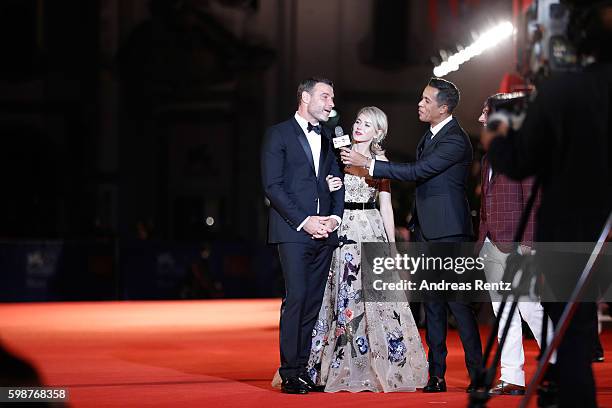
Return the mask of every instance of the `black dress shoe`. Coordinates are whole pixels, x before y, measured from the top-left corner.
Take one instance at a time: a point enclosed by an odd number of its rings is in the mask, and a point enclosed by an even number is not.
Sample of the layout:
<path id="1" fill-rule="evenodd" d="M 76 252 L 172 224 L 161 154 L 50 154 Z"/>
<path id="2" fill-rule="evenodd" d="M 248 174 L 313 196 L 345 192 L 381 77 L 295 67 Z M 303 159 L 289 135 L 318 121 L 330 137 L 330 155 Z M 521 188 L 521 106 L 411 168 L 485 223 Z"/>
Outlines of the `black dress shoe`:
<path id="1" fill-rule="evenodd" d="M 559 408 L 558 391 L 558 387 L 556 381 L 546 381 L 538 386 L 538 397 L 537 404 L 538 408 Z"/>
<path id="2" fill-rule="evenodd" d="M 466 393 L 468 393 L 477 392 L 475 391 L 486 393 L 487 391 L 484 386 L 477 387 L 475 383 L 471 381 L 466 389 Z"/>
<path id="3" fill-rule="evenodd" d="M 475 384 L 471 382 L 470 382 L 467 388 L 466 389 L 466 393 L 471 393 L 477 390 L 477 388 Z"/>
<path id="4" fill-rule="evenodd" d="M 603 363 L 605 360 L 603 353 L 596 352 L 593 357 L 592 360 L 593 363 Z"/>
<path id="5" fill-rule="evenodd" d="M 297 377 L 290 377 L 283 381 L 281 387 L 281 392 L 289 394 L 308 394 L 308 388 L 304 381 L 303 381 Z"/>
<path id="6" fill-rule="evenodd" d="M 298 379 L 303 382 L 306 386 L 309 392 L 324 392 L 325 386 L 323 385 L 318 385 L 314 383 L 308 374 L 304 373 L 298 376 Z"/>
<path id="7" fill-rule="evenodd" d="M 430 378 L 427 384 L 423 389 L 424 394 L 425 393 L 430 393 L 445 392 L 447 391 L 446 386 L 446 384 L 444 378 L 435 377 L 435 376 Z"/>

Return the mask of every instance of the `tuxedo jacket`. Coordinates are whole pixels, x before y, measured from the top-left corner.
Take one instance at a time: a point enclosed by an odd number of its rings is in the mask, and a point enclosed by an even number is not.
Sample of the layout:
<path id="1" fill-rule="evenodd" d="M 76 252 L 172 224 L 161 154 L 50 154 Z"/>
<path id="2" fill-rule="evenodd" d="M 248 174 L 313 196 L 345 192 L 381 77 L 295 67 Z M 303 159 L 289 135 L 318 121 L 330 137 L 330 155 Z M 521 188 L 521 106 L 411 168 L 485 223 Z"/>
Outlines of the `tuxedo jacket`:
<path id="1" fill-rule="evenodd" d="M 417 147 L 417 161 L 410 163 L 397 163 L 376 161 L 373 176 L 403 181 L 416 181 L 416 192 L 415 207 L 413 211 L 413 222 L 418 225 L 422 233 L 428 240 L 460 235 L 467 236 L 473 236 L 473 231 L 466 191 L 466 186 L 473 158 L 472 146 L 468 136 L 454 117 L 426 144 L 424 135 Z"/>
<path id="2" fill-rule="evenodd" d="M 489 173 L 490 165 L 486 155 L 482 158 L 481 177 L 481 201 L 478 245 L 481 245 L 487 236 L 501 251 L 508 253 L 513 249 L 512 242 L 514 241 L 522 213 L 531 194 L 533 183 L 533 176 L 520 181 L 513 180 L 501 173 L 495 171 L 489 181 Z M 535 225 L 535 214 L 539 205 L 540 195 L 539 190 L 526 227 L 521 239 L 522 243 L 529 246 L 533 245 Z"/>
<path id="3" fill-rule="evenodd" d="M 270 127 L 265 134 L 261 154 L 262 182 L 266 197 L 270 200 L 268 231 L 268 243 L 303 242 L 311 242 L 311 237 L 303 230 L 297 231 L 298 226 L 309 216 L 318 215 L 324 216 L 335 215 L 342 218 L 344 206 L 344 187 L 331 193 L 325 179 L 328 174 L 341 177 L 338 161 L 332 147 L 330 130 L 322 126 L 318 177 L 316 176 L 312 152 L 304 131 L 292 116 L 290 119 Z M 335 231 L 327 239 L 328 243 L 334 245 L 339 241 Z M 317 214 L 317 201 L 319 210 Z"/>

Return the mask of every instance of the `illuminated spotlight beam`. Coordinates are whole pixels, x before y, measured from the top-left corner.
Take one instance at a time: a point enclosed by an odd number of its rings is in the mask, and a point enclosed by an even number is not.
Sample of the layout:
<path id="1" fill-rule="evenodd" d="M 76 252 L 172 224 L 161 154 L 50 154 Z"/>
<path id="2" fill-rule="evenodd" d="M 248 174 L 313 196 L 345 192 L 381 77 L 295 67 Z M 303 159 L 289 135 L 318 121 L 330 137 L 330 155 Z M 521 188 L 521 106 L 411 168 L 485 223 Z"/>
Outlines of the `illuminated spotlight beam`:
<path id="1" fill-rule="evenodd" d="M 462 64 L 479 55 L 486 50 L 495 46 L 514 33 L 514 26 L 509 22 L 503 22 L 481 34 L 472 44 L 465 48 L 460 50 L 446 59 L 439 65 L 434 68 L 433 72 L 436 77 L 442 77 L 453 71 L 457 71 Z"/>

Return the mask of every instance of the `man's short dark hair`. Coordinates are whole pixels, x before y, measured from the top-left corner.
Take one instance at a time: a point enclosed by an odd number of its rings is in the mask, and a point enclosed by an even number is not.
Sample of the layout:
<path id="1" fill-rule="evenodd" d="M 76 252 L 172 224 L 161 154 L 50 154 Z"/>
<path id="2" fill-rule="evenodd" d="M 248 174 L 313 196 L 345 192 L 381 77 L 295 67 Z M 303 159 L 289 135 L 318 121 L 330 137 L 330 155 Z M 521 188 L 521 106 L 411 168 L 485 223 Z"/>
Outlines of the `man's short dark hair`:
<path id="1" fill-rule="evenodd" d="M 302 92 L 307 91 L 305 92 L 311 93 L 311 92 L 317 83 L 323 83 L 328 85 L 332 87 L 334 86 L 332 81 L 326 78 L 318 77 L 312 77 L 304 80 L 299 84 L 297 91 L 297 102 L 299 107 L 301 99 Z"/>
<path id="2" fill-rule="evenodd" d="M 446 105 L 448 108 L 448 113 L 452 113 L 458 104 L 460 98 L 460 94 L 458 89 L 452 82 L 439 78 L 430 78 L 428 85 L 439 90 L 436 99 L 438 105 Z"/>

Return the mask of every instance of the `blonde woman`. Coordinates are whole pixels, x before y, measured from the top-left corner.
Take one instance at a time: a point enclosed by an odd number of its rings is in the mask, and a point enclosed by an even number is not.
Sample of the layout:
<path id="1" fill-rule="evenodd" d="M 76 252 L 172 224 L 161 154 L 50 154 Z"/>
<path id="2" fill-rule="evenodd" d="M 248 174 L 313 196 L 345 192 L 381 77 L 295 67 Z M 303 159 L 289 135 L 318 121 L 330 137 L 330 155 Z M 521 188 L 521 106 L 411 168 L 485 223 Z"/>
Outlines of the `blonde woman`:
<path id="1" fill-rule="evenodd" d="M 342 222 L 338 234 L 344 244 L 335 250 L 322 305 L 313 333 L 312 346 L 307 369 L 310 378 L 326 392 L 347 391 L 356 392 L 363 391 L 386 392 L 399 391 L 410 392 L 427 384 L 428 364 L 419 334 L 407 302 L 364 302 L 362 289 L 361 256 L 361 242 L 394 242 L 394 222 L 389 180 L 376 180 L 371 178 L 363 168 L 347 167 L 344 174 L 345 206 Z M 353 148 L 362 154 L 380 160 L 386 160 L 381 144 L 387 134 L 388 124 L 386 114 L 377 107 L 364 107 L 359 112 L 352 128 Z M 342 185 L 341 179 L 328 176 L 329 189 L 334 191 Z M 380 210 L 375 207 L 377 199 Z"/>

